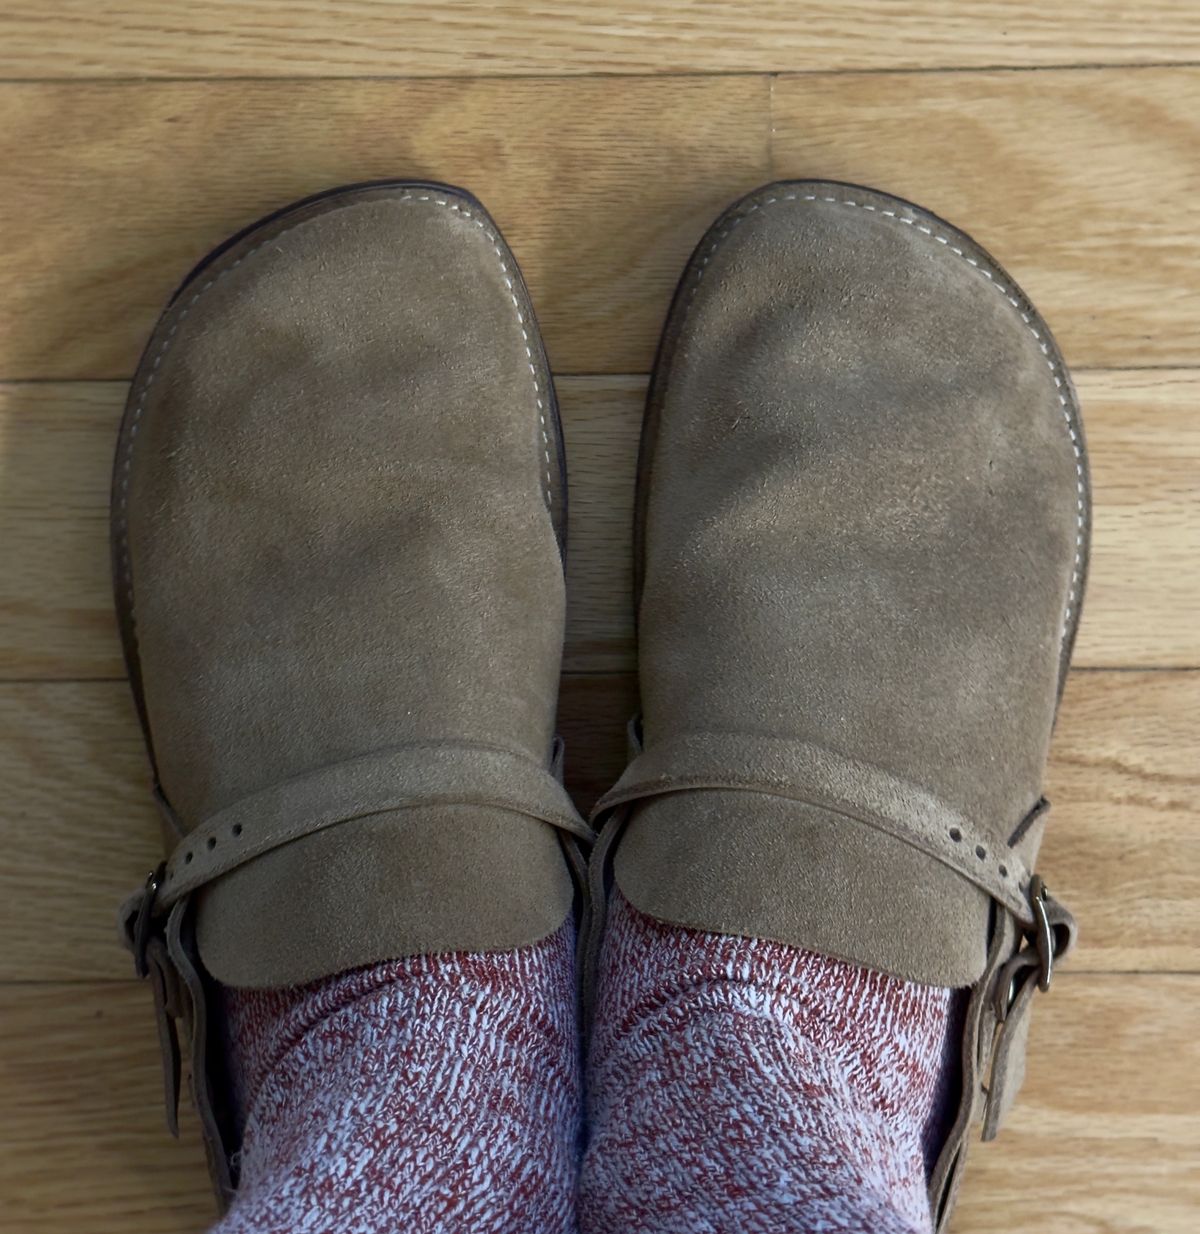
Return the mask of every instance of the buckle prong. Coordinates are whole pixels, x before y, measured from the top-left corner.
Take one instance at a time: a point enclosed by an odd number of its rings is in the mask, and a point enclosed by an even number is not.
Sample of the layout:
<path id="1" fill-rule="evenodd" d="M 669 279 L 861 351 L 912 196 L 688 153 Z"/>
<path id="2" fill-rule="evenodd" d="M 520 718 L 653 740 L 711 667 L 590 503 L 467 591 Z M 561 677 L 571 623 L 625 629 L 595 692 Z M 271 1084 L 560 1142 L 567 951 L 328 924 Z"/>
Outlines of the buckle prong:
<path id="1" fill-rule="evenodd" d="M 144 979 L 149 973 L 147 950 L 150 940 L 154 907 L 158 892 L 164 877 L 166 864 L 164 860 L 147 877 L 133 930 L 133 955 L 136 975 Z"/>
<path id="2" fill-rule="evenodd" d="M 1030 901 L 1034 917 L 1034 941 L 1039 961 L 1038 984 L 1040 990 L 1044 992 L 1050 989 L 1054 968 L 1055 938 L 1049 919 L 1046 903 L 1049 893 L 1041 876 L 1033 874 L 1030 885 Z"/>
<path id="3" fill-rule="evenodd" d="M 1033 921 L 1032 926 L 1023 926 L 1023 945 L 1005 964 L 998 975 L 993 998 L 997 1021 L 1002 1023 L 1006 1020 L 1018 994 L 1019 986 L 1036 976 L 1037 986 L 1043 992 L 1049 989 L 1052 981 L 1058 940 L 1051 919 L 1052 898 L 1042 878 L 1036 874 L 1030 879 L 1029 900 Z"/>

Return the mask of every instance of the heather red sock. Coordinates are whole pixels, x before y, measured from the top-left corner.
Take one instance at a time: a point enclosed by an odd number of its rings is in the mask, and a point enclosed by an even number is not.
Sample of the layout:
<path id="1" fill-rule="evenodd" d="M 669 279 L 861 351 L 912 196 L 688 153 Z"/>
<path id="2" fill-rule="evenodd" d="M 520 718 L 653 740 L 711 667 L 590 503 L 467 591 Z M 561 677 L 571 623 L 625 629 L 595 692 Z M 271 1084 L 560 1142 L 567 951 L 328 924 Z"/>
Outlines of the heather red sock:
<path id="1" fill-rule="evenodd" d="M 580 1209 L 584 1234 L 799 1234 L 928 1234 L 927 1171 L 941 1133 L 945 1089 L 954 1072 L 954 991 L 913 984 L 782 944 L 671 928 L 639 913 L 617 895 L 604 941 L 588 1076 L 590 1139 L 582 1169 Z"/>
<path id="2" fill-rule="evenodd" d="M 270 991 L 226 991 L 228 1034 L 235 1092 L 244 1120 L 240 1189 L 232 1208 L 211 1234 L 448 1234 L 563 1234 L 576 1228 L 575 1203 L 579 1101 L 572 928 L 570 924 L 542 943 L 510 952 L 421 956 L 356 970 L 301 988 Z"/>

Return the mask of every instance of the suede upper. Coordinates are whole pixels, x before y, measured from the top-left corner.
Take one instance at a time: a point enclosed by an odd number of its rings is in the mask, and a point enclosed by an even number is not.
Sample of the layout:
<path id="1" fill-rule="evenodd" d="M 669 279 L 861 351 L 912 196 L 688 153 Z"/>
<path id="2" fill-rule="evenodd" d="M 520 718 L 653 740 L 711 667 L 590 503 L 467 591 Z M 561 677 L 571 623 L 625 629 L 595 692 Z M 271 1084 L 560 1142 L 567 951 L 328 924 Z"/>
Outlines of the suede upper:
<path id="1" fill-rule="evenodd" d="M 1079 609 L 1086 555 L 1086 479 L 1082 441 L 1066 372 L 1044 326 L 1016 287 L 978 246 L 928 213 L 870 190 L 809 182 L 772 186 L 733 207 L 701 245 L 676 295 L 650 394 L 639 491 L 639 663 L 646 749 L 600 809 L 635 802 L 615 857 L 616 881 L 637 908 L 678 924 L 781 939 L 922 981 L 970 986 L 984 971 L 993 898 L 1027 920 L 1029 880 L 1044 820 L 1036 810 L 1055 710 Z"/>
<path id="2" fill-rule="evenodd" d="M 118 606 L 167 814 L 183 842 L 167 867 L 167 892 L 189 878 L 198 893 L 197 940 L 206 969 L 223 982 L 245 985 L 286 985 L 398 954 L 512 947 L 552 933 L 571 909 L 573 887 L 554 826 L 583 830 L 549 770 L 564 621 L 560 448 L 550 376 L 517 266 L 488 216 L 467 194 L 421 185 L 347 189 L 270 220 L 225 248 L 181 290 L 151 340 L 131 394 L 113 489 Z"/>

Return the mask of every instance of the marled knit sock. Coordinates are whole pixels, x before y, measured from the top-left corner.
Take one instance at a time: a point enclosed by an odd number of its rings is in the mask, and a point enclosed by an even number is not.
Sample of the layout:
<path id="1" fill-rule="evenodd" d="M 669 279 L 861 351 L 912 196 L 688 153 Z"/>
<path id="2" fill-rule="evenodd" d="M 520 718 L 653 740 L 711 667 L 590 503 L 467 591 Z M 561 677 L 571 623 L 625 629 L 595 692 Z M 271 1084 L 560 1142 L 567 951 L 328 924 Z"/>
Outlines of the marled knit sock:
<path id="1" fill-rule="evenodd" d="M 941 1135 L 947 1078 L 954 1074 L 954 991 L 913 984 L 778 943 L 671 928 L 637 912 L 618 895 L 613 904 L 604 942 L 588 1078 L 590 1137 L 582 1171 L 580 1209 L 584 1234 L 811 1234 L 927 1234 L 932 1225 L 926 1195 L 928 1161 Z"/>
<path id="2" fill-rule="evenodd" d="M 579 1099 L 572 928 L 570 924 L 539 944 L 509 952 L 418 956 L 349 972 L 297 989 L 225 992 L 234 1091 L 245 1119 L 239 1193 L 213 1234 L 561 1234 L 574 1229 Z"/>

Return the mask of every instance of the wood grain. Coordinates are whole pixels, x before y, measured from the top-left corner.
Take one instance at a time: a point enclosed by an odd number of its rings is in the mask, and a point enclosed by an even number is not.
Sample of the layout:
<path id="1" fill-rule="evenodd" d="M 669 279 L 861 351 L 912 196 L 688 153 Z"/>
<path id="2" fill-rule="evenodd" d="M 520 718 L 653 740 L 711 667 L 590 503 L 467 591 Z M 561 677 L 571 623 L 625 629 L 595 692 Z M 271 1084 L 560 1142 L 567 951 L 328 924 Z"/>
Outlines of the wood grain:
<path id="1" fill-rule="evenodd" d="M 383 178 L 419 178 L 464 184 L 483 200 L 506 234 L 530 283 L 552 360 L 563 371 L 626 372 L 648 368 L 665 307 L 687 254 L 721 206 L 767 177 L 768 83 L 764 78 L 620 79 L 562 80 L 0 84 L 0 286 L 0 378 L 127 377 L 168 294 L 197 259 L 236 230 L 304 195 L 344 183 Z"/>
<path id="2" fill-rule="evenodd" d="M 122 983 L 0 987 L 0 1105 L 6 1116 L 0 1123 L 0 1234 L 194 1234 L 209 1227 L 215 1214 L 201 1143 L 190 1109 L 183 1121 L 183 1142 L 172 1141 L 165 1128 L 158 1050 L 149 991 L 139 984 Z"/>
<path id="3" fill-rule="evenodd" d="M 995 254 L 1046 316 L 1071 365 L 1080 367 L 1200 364 L 1200 151 L 1200 69 L 1127 71 L 808 76 L 779 79 L 773 96 L 774 172 L 778 177 L 819 177 L 881 187 L 926 206 L 972 234 Z"/>
<path id="4" fill-rule="evenodd" d="M 645 377 L 582 377 L 557 380 L 568 458 L 570 510 L 565 668 L 580 671 L 611 671 L 636 667 L 632 590 L 632 518 L 638 448 L 645 398 Z"/>
<path id="5" fill-rule="evenodd" d="M 766 79 L 611 79 L 419 82 L 12 83 L 0 86 L 0 189 L 8 217 L 0 235 L 0 278 L 11 291 L 0 307 L 0 378 L 127 377 L 162 301 L 190 264 L 229 232 L 303 193 L 356 179 L 402 175 L 466 182 L 493 210 L 527 271 L 555 365 L 564 372 L 633 372 L 647 368 L 667 300 L 688 251 L 722 204 L 768 176 Z M 830 76 L 781 79 L 774 88 L 774 145 L 776 174 L 824 175 L 880 183 L 947 214 L 994 248 L 1048 315 L 1075 367 L 1198 363 L 1200 342 L 1192 324 L 1200 309 L 1200 118 L 1200 69 Z M 970 157 L 947 160 L 947 149 L 967 149 Z"/>
<path id="6" fill-rule="evenodd" d="M 1012 1117 L 996 1143 L 973 1146 L 960 1208 L 952 1225 L 956 1234 L 1012 1234 L 1018 1230 L 1071 1234 L 1190 1234 L 1200 1207 L 1200 1053 L 1194 1027 L 1200 1012 L 1200 978 L 1151 976 L 1070 977 L 1065 974 L 1057 987 L 1041 999 L 1033 1018 L 1026 1083 Z"/>
<path id="7" fill-rule="evenodd" d="M 126 388 L 123 383 L 35 383 L 0 387 L 0 541 L 5 547 L 5 569 L 0 574 L 0 679 L 115 677 L 123 673 L 112 615 L 107 552 L 107 503 L 111 455 Z M 1092 575 L 1075 663 L 1082 666 L 1200 666 L 1200 573 L 1193 568 L 1200 532 L 1200 426 L 1193 411 L 1200 401 L 1200 371 L 1086 372 L 1078 376 L 1094 476 L 1096 505 Z M 566 667 L 574 671 L 619 671 L 634 668 L 630 578 L 630 512 L 645 379 L 618 376 L 559 378 L 571 478 L 571 510 Z"/>
<path id="8" fill-rule="evenodd" d="M 1197 568 L 1200 530 L 1200 371 L 1162 371 L 1078 374 L 1077 382 L 1088 443 L 1093 486 L 1093 556 L 1075 662 L 1082 665 L 1200 665 L 1200 572 Z"/>
<path id="9" fill-rule="evenodd" d="M 975 1147 L 961 1206 L 954 1223 L 955 1234 L 1011 1234 L 1016 1228 L 1082 1234 L 1191 1234 L 1200 1197 L 1200 1053 L 1194 1028 L 1200 1013 L 1200 978 L 1189 976 L 1085 976 L 1064 974 L 1033 1015 L 1029 1074 L 1019 1102 L 999 1142 Z M 0 1231 L 9 1234 L 193 1234 L 207 1225 L 214 1212 L 191 1114 L 185 1117 L 183 1143 L 175 1144 L 163 1131 L 158 1066 L 147 990 L 125 983 L 0 987 L 0 1193 L 5 1195 Z"/>
<path id="10" fill-rule="evenodd" d="M 35 0 L 8 0 L 0 28 L 0 75 L 12 77 L 94 76 L 427 75 L 644 71 L 658 73 L 1034 65 L 1105 62 L 1127 64 L 1200 58 L 1200 39 L 1194 7 L 1186 0 L 1149 0 L 1133 10 L 1119 0 L 1075 0 L 1071 5 L 1049 6 L 1022 0 L 971 0 L 950 4 L 937 0 L 820 0 L 799 10 L 791 0 L 756 0 L 750 13 L 742 0 L 644 0 L 639 4 L 561 2 L 532 5 L 511 0 L 445 0 L 434 6 L 402 0 L 204 0 L 183 7 L 169 0 L 57 0 L 51 9 Z"/>
<path id="11" fill-rule="evenodd" d="M 121 978 L 130 974 L 129 958 L 118 946 L 117 909 L 159 859 L 155 855 L 162 842 L 157 813 L 151 802 L 147 760 L 129 692 L 125 682 L 61 683 L 0 686 L 0 777 L 6 788 L 0 819 L 0 982 L 18 980 Z"/>
<path id="12" fill-rule="evenodd" d="M 1072 675 L 1052 754 L 1047 788 L 1055 807 L 1041 866 L 1054 888 L 1080 917 L 1083 943 L 1069 964 L 1074 971 L 1200 971 L 1200 768 L 1195 757 L 1195 733 L 1200 730 L 1200 672 L 1083 672 Z M 0 687 L 0 779 L 6 787 L 0 838 L 0 981 L 120 978 L 128 974 L 128 958 L 116 945 L 116 908 L 160 857 L 158 822 L 149 794 L 141 739 L 124 682 L 8 684 Z M 625 763 L 624 727 L 637 702 L 633 675 L 584 674 L 564 678 L 559 721 L 567 743 L 567 783 L 584 809 L 617 778 Z M 87 860 L 87 879 L 77 876 L 82 857 Z"/>
<path id="13" fill-rule="evenodd" d="M 1053 888 L 1077 915 L 1081 930 L 1080 969 L 1200 971 L 1200 761 L 1197 757 L 1197 735 L 1200 731 L 1200 673 L 1118 672 L 1075 672 L 1070 676 L 1052 746 L 1046 787 L 1054 809 L 1038 863 Z"/>
<path id="14" fill-rule="evenodd" d="M 125 384 L 39 384 L 0 387 L 0 539 L 5 567 L 0 572 L 0 676 L 26 678 L 116 676 L 124 674 L 113 611 L 107 545 L 110 476 L 117 429 L 126 393 Z"/>

